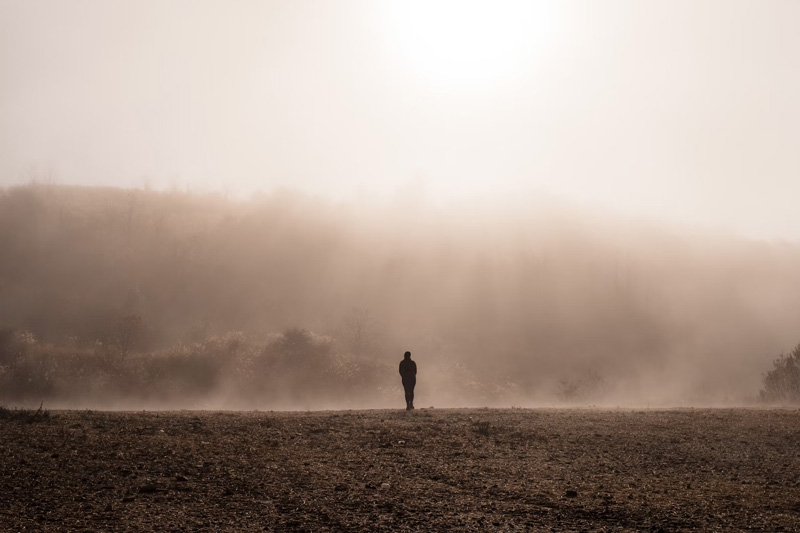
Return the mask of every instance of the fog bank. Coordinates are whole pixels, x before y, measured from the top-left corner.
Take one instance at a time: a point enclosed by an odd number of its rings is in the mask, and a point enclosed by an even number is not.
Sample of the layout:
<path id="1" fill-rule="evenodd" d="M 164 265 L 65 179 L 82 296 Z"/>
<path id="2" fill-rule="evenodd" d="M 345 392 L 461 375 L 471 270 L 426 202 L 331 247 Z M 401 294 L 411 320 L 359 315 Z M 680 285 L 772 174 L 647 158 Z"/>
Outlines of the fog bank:
<path id="1" fill-rule="evenodd" d="M 316 408 L 337 407 L 362 408 L 403 406 L 397 366 L 407 349 L 419 365 L 418 406 L 516 406 L 568 404 L 621 405 L 740 405 L 756 398 L 762 377 L 778 354 L 792 348 L 800 338 L 800 245 L 765 242 L 601 214 L 531 193 L 501 202 L 429 206 L 413 195 L 378 204 L 334 201 L 284 190 L 237 202 L 220 196 L 137 190 L 30 185 L 0 191 L 0 298 L 0 379 L 5 395 L 0 401 L 86 407 Z"/>

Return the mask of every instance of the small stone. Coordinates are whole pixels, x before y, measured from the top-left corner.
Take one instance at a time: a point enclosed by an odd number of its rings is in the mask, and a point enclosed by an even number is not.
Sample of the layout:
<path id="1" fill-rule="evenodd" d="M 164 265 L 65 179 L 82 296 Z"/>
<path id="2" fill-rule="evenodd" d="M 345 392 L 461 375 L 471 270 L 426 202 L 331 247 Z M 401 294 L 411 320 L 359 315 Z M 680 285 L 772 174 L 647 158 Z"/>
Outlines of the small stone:
<path id="1" fill-rule="evenodd" d="M 577 491 L 573 490 L 567 490 L 565 493 L 565 497 L 570 498 L 576 498 L 578 495 Z"/>

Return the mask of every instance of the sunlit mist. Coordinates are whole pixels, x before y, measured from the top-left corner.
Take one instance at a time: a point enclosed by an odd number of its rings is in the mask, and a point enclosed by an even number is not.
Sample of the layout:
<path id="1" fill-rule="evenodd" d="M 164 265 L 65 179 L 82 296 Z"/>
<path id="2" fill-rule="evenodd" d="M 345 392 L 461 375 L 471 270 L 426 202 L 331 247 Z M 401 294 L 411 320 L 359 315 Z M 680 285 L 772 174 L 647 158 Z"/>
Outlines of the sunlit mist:
<path id="1" fill-rule="evenodd" d="M 468 204 L 432 207 L 401 197 L 390 203 L 346 204 L 285 191 L 242 202 L 211 195 L 38 185 L 7 189 L 0 196 L 1 297 L 0 310 L 0 386 L 13 399 L 74 405 L 298 408 L 391 406 L 402 398 L 396 367 L 404 351 L 411 350 L 420 369 L 416 394 L 422 406 L 549 405 L 573 402 L 607 405 L 716 405 L 754 402 L 773 359 L 797 344 L 800 301 L 800 247 L 751 241 L 719 234 L 690 232 L 617 217 L 535 195 L 520 197 L 496 209 L 477 209 Z"/>
<path id="2" fill-rule="evenodd" d="M 652 1 L 304 0 L 199 1 L 0 0 L 0 388 L 15 401 L 54 400 L 66 405 L 312 408 L 316 406 L 383 407 L 398 401 L 397 362 L 410 349 L 419 365 L 419 399 L 436 405 L 723 404 L 754 402 L 774 360 L 800 342 L 800 151 L 800 3 L 771 0 Z"/>
<path id="3" fill-rule="evenodd" d="M 469 1 L 450 1 L 430 2 L 416 1 L 389 1 L 382 7 L 389 49 L 398 55 L 398 65 L 420 84 L 431 84 L 434 89 L 447 93 L 494 91 L 523 77 L 537 74 L 536 70 L 545 57 L 556 53 L 560 20 L 556 13 L 558 5 L 539 2 L 528 2 L 516 0 L 496 2 Z"/>

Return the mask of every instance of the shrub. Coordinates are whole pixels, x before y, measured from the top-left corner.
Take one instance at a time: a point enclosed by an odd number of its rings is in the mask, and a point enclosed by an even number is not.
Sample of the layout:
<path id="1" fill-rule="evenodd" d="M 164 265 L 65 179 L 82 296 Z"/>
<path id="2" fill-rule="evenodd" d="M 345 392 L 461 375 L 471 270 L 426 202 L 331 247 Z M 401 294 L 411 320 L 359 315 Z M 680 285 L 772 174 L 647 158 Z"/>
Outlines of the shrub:
<path id="1" fill-rule="evenodd" d="M 760 392 L 761 401 L 771 402 L 792 403 L 800 403 L 800 344 L 798 344 L 790 354 L 782 354 L 773 362 L 774 368 L 765 374 L 763 378 L 763 387 Z"/>
<path id="2" fill-rule="evenodd" d="M 331 354 L 332 346 L 330 339 L 317 335 L 301 328 L 293 327 L 284 330 L 279 337 L 266 345 L 262 353 L 260 368 L 256 369 L 256 376 L 271 379 L 276 390 L 280 390 L 298 397 L 307 397 L 311 392 L 316 394 L 325 392 L 333 369 Z"/>

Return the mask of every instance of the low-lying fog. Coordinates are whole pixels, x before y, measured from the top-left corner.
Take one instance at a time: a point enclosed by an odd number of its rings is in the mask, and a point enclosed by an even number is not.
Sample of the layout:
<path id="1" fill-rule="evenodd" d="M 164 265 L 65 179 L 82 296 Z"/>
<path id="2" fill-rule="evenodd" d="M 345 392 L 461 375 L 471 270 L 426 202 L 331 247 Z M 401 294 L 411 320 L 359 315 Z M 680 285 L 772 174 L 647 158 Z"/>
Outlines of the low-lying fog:
<path id="1" fill-rule="evenodd" d="M 800 339 L 800 245 L 757 241 L 592 212 L 533 194 L 489 206 L 478 203 L 432 207 L 411 198 L 374 205 L 340 202 L 283 191 L 241 202 L 216 196 L 134 190 L 31 185 L 0 190 L 0 404 L 114 408 L 362 408 L 404 406 L 397 365 L 408 349 L 419 366 L 416 406 L 524 406 L 561 404 L 646 406 L 741 405 L 757 399 L 762 377 L 779 354 L 792 349 Z"/>

